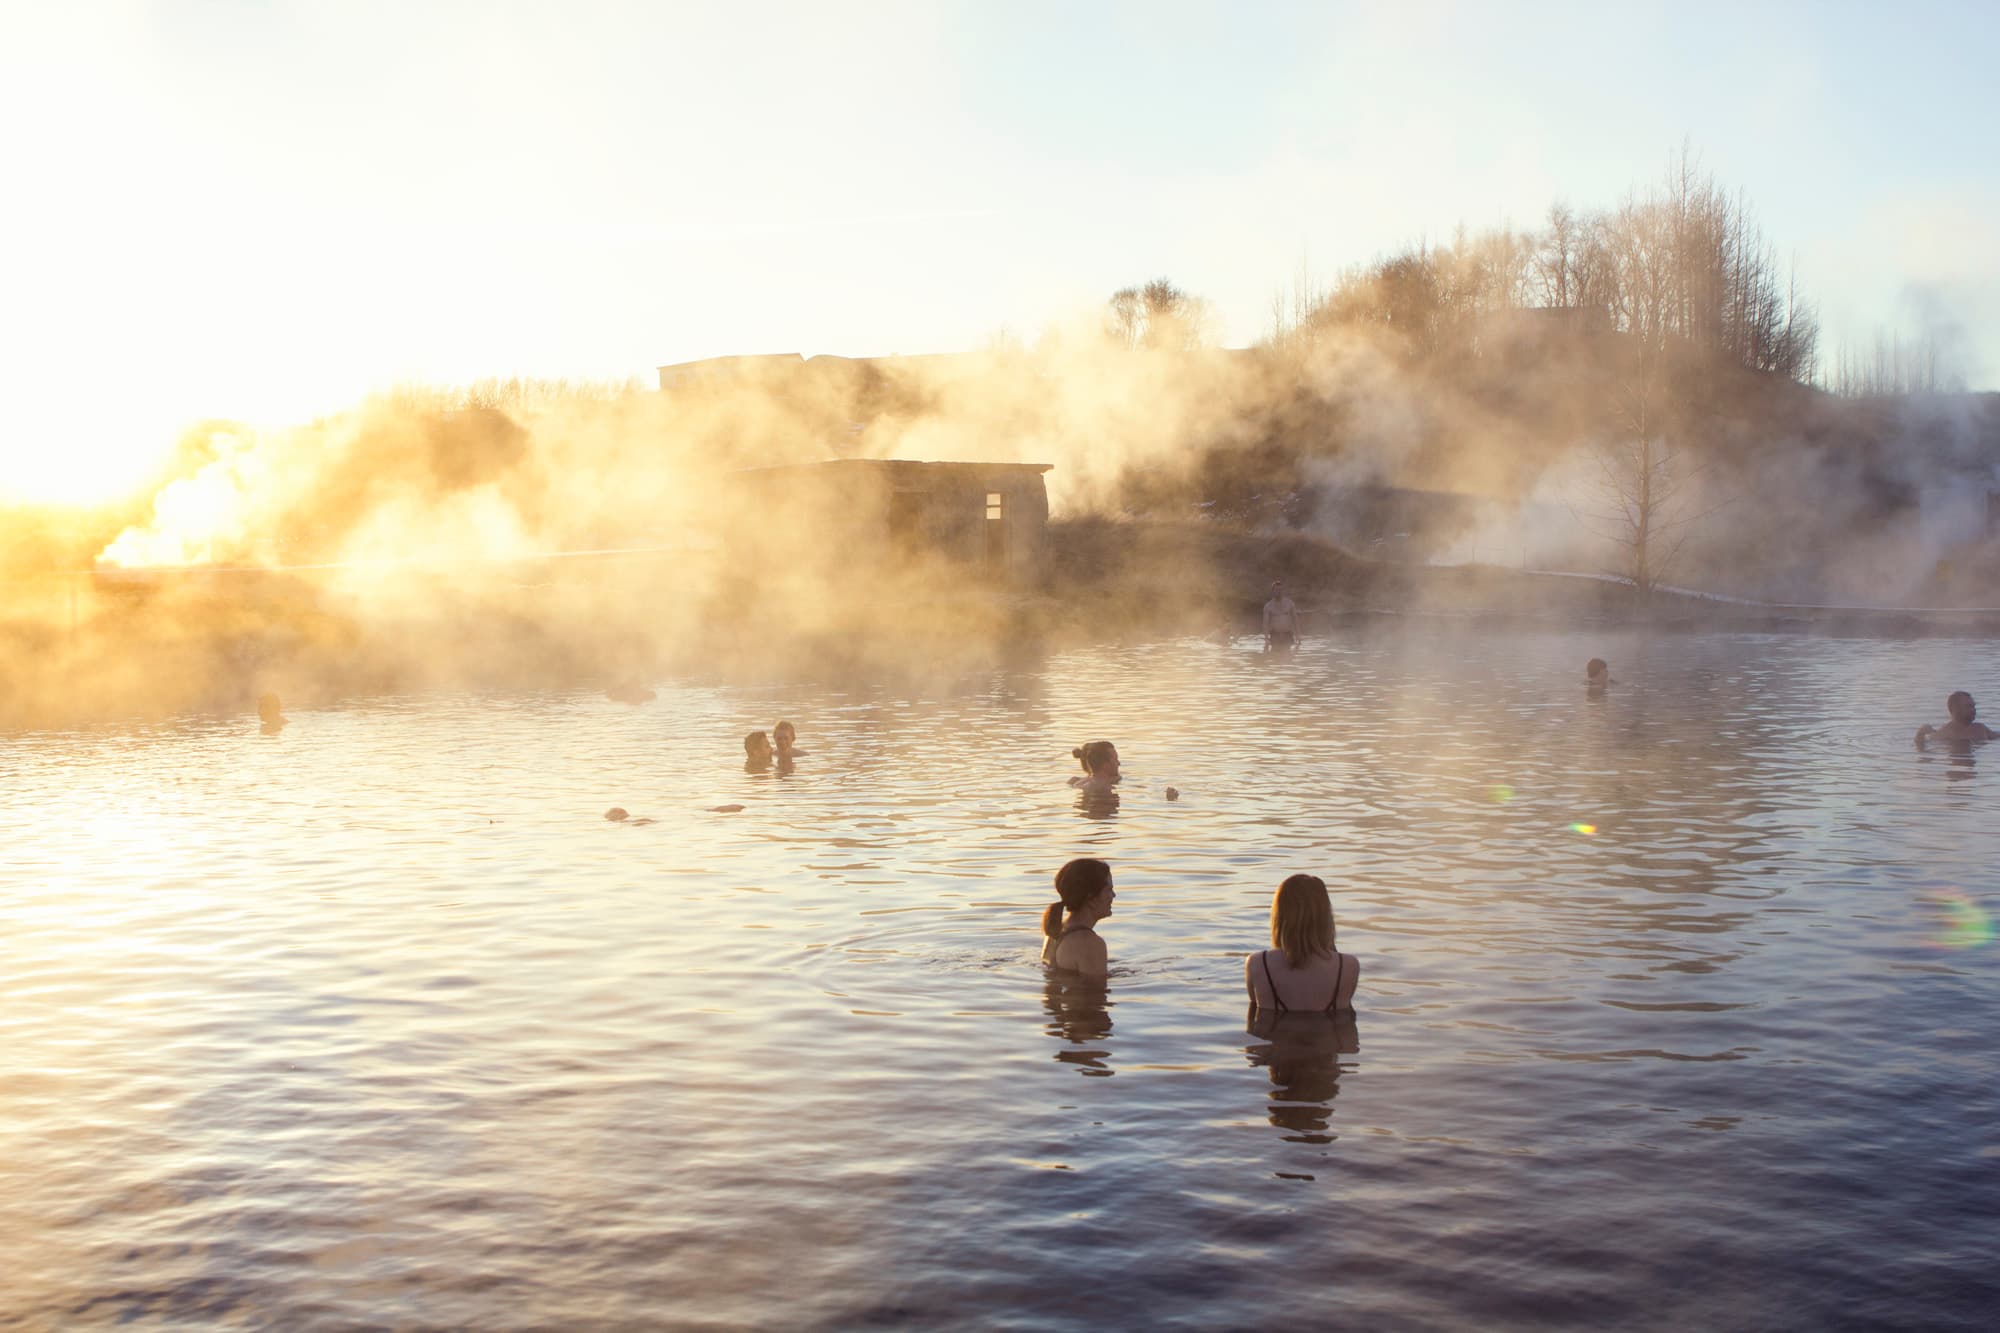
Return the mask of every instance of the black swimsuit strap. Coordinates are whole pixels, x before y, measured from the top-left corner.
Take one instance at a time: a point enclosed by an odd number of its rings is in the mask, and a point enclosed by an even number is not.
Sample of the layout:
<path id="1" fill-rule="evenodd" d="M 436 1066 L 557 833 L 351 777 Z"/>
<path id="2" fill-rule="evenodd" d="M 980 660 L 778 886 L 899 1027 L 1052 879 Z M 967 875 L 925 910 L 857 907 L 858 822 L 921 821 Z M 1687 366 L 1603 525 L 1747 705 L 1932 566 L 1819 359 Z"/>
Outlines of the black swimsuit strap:
<path id="1" fill-rule="evenodd" d="M 1268 950 L 1258 954 L 1259 962 L 1265 976 L 1267 985 L 1276 1008 L 1281 1013 L 1289 1012 L 1276 987 L 1268 965 Z M 1334 955 L 1336 960 L 1336 978 L 1331 999 L 1324 1012 L 1333 1013 L 1338 1006 L 1344 974 L 1345 957 L 1336 950 Z"/>
<path id="2" fill-rule="evenodd" d="M 1268 950 L 1259 953 L 1259 959 L 1275 1006 L 1280 1013 L 1288 1012 L 1287 1008 L 1279 995 L 1271 976 L 1268 964 Z"/>

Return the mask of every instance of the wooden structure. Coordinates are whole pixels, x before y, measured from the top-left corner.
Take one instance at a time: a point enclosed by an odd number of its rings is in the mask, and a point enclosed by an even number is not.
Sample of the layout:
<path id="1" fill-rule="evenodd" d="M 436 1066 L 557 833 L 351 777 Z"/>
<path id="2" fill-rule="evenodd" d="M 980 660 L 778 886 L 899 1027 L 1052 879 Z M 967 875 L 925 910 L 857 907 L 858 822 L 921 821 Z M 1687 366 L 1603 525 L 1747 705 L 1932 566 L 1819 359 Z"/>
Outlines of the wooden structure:
<path id="1" fill-rule="evenodd" d="M 866 567 L 897 561 L 939 560 L 983 571 L 1009 584 L 1032 582 L 1040 573 L 1045 553 L 1048 503 L 1044 476 L 1050 464 L 928 462 L 901 460 L 838 459 L 822 463 L 747 469 L 733 474 L 748 510 L 734 518 L 759 533 L 788 533 L 791 559 L 799 558 L 798 542 L 810 553 L 823 553 L 827 567 Z"/>

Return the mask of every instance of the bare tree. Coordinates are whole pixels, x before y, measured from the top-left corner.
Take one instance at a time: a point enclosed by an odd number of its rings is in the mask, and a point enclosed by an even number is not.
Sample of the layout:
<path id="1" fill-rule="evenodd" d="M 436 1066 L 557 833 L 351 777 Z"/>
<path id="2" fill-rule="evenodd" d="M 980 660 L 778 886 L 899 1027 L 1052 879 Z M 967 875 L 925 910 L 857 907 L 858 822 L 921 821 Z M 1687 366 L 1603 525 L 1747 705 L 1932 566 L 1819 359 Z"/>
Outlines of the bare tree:
<path id="1" fill-rule="evenodd" d="M 1842 344 L 1826 385 L 1833 392 L 1850 398 L 1963 391 L 1964 378 L 1947 368 L 1943 347 L 1934 331 L 1907 340 L 1899 333 L 1877 333 L 1868 349 L 1859 351 Z"/>
<path id="2" fill-rule="evenodd" d="M 1680 502 L 1691 464 L 1683 445 L 1695 419 L 1696 386 L 1712 371 L 1714 339 L 1702 336 L 1715 308 L 1713 256 L 1717 248 L 1716 215 L 1707 196 L 1693 185 L 1684 160 L 1680 171 L 1670 175 L 1666 189 L 1629 199 L 1604 226 L 1610 248 L 1607 286 L 1614 325 L 1623 336 L 1615 352 L 1616 406 L 1611 434 L 1594 448 L 1599 474 L 1597 525 L 1621 552 L 1619 572 L 1648 593 L 1685 542 L 1690 521 Z"/>
<path id="3" fill-rule="evenodd" d="M 1543 305 L 1550 308 L 1570 308 L 1578 303 L 1580 280 L 1578 270 L 1584 227 L 1566 204 L 1559 202 L 1550 207 L 1547 228 L 1541 235 L 1534 257 L 1534 271 L 1538 295 Z"/>
<path id="4" fill-rule="evenodd" d="M 1818 323 L 1814 308 L 1800 297 L 1794 276 L 1783 275 L 1773 247 L 1765 240 L 1744 200 L 1726 195 L 1700 168 L 1690 148 L 1684 147 L 1659 184 L 1631 198 L 1615 212 L 1590 221 L 1612 262 L 1584 283 L 1581 271 L 1595 267 L 1585 245 L 1571 240 L 1577 225 L 1556 209 L 1543 241 L 1539 266 L 1544 292 L 1552 295 L 1590 285 L 1599 289 L 1571 300 L 1606 304 L 1618 332 L 1692 353 L 1691 365 L 1708 372 L 1729 364 L 1809 382 L 1816 362 Z"/>
<path id="5" fill-rule="evenodd" d="M 1595 507 L 1583 516 L 1620 552 L 1615 571 L 1642 592 L 1651 592 L 1680 554 L 1697 521 L 1711 511 L 1693 512 L 1689 488 L 1700 470 L 1688 452 L 1675 443 L 1672 410 L 1665 389 L 1665 379 L 1654 367 L 1634 366 L 1622 387 L 1616 429 L 1592 449 L 1598 470 Z"/>
<path id="6" fill-rule="evenodd" d="M 1322 315 L 1332 293 L 1313 278 L 1306 256 L 1302 253 L 1292 278 L 1290 292 L 1281 288 L 1273 293 L 1271 304 L 1272 328 L 1267 342 L 1269 346 L 1306 349 L 1317 343 L 1328 326 Z"/>
<path id="7" fill-rule="evenodd" d="M 1124 347 L 1135 348 L 1139 346 L 1144 326 L 1143 308 L 1139 288 L 1127 287 L 1114 292 L 1107 304 L 1106 329 L 1107 336 Z"/>
<path id="8" fill-rule="evenodd" d="M 1205 345 L 1210 314 L 1207 303 L 1182 291 L 1167 279 L 1159 277 L 1139 288 L 1127 287 L 1114 293 L 1107 304 L 1107 336 L 1124 347 L 1162 350 L 1193 350 Z"/>

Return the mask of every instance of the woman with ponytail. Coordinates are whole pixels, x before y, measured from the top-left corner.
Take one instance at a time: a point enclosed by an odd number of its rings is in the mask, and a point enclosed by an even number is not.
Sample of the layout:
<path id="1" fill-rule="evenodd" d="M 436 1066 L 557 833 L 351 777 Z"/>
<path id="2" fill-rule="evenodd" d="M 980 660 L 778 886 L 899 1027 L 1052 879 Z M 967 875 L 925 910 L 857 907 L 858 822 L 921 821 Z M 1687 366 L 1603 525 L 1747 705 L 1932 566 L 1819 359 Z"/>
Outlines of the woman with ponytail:
<path id="1" fill-rule="evenodd" d="M 1106 947 L 1094 930 L 1095 923 L 1111 915 L 1115 896 L 1110 868 L 1103 860 L 1084 858 L 1067 862 L 1053 877 L 1059 900 L 1045 909 L 1042 919 L 1043 945 L 1041 960 L 1046 965 L 1075 972 L 1100 981 L 1108 975 Z"/>
<path id="2" fill-rule="evenodd" d="M 1121 776 L 1119 756 L 1114 744 L 1106 740 L 1096 740 L 1072 750 L 1072 756 L 1078 759 L 1083 770 L 1083 776 L 1071 776 L 1069 785 L 1079 788 L 1087 795 L 1111 795 Z"/>

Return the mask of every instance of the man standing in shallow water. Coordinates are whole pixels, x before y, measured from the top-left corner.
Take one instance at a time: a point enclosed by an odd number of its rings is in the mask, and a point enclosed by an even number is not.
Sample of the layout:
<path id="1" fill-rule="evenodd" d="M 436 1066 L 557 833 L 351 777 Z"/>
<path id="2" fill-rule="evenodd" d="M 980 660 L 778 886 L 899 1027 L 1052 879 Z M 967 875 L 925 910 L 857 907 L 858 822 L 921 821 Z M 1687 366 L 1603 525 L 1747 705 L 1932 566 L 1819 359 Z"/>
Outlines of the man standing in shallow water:
<path id="1" fill-rule="evenodd" d="M 1287 595 L 1283 580 L 1275 580 L 1272 585 L 1272 596 L 1263 607 L 1263 628 L 1267 650 L 1290 649 L 1296 647 L 1298 608 Z"/>

